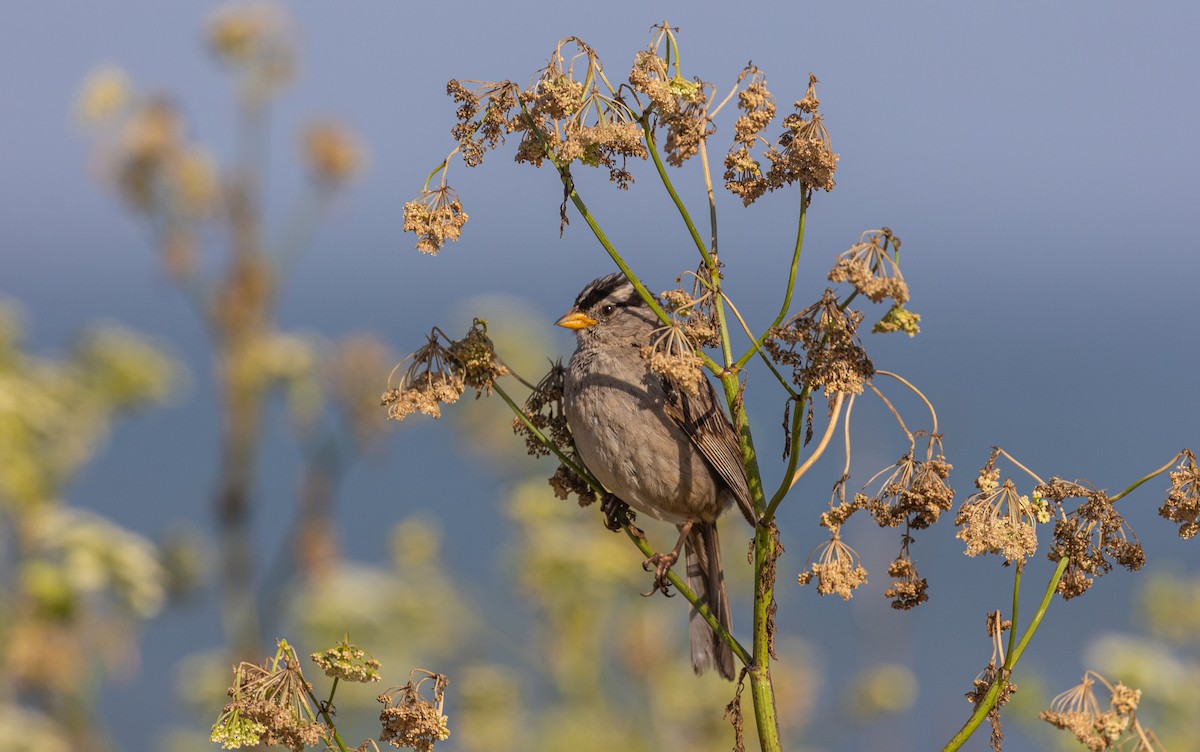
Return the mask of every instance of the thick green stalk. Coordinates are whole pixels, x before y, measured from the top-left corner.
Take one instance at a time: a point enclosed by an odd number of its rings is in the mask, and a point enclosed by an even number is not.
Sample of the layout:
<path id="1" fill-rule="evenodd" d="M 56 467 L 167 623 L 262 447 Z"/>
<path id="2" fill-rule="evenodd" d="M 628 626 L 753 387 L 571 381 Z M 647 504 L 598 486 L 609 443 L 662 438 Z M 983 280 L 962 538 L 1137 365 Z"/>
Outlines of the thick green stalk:
<path id="1" fill-rule="evenodd" d="M 775 545 L 773 525 L 759 525 L 756 530 L 754 553 L 755 589 L 753 623 L 753 641 L 754 661 L 750 668 L 749 675 L 754 714 L 762 752 L 782 752 L 782 747 L 769 662 L 771 637 L 768 630 L 773 605 Z"/>

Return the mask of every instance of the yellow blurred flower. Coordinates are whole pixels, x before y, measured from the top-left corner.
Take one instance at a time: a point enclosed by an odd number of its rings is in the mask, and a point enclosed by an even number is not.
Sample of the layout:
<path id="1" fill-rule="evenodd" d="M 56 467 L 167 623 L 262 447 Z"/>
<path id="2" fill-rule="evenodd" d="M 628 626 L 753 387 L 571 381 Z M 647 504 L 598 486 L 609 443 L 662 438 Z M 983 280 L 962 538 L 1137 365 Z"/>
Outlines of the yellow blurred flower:
<path id="1" fill-rule="evenodd" d="M 115 66 L 105 66 L 94 70 L 86 77 L 77 96 L 75 109 L 80 120 L 89 125 L 98 125 L 112 121 L 125 110 L 133 96 L 133 89 L 130 79 L 123 70 Z"/>

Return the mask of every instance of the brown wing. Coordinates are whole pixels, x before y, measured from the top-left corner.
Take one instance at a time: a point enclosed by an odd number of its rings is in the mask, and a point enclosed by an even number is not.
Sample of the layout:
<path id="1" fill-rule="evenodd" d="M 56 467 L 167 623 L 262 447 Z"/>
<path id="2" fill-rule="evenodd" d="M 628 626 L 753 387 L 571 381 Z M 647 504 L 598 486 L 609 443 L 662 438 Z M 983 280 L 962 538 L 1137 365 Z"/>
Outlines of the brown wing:
<path id="1" fill-rule="evenodd" d="M 705 378 L 697 395 L 688 395 L 664 378 L 664 383 L 668 396 L 665 406 L 666 414 L 681 427 L 708 462 L 732 491 L 739 507 L 750 524 L 754 526 L 757 521 L 742 460 L 738 438 L 726 415 L 718 407 L 716 393 L 711 383 Z"/>

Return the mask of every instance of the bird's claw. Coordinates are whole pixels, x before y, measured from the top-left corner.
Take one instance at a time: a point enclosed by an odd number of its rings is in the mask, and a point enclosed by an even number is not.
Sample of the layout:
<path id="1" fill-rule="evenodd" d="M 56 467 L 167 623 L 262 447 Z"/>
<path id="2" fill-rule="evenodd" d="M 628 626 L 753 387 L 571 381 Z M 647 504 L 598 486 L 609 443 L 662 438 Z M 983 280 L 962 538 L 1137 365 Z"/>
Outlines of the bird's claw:
<path id="1" fill-rule="evenodd" d="M 608 493 L 603 498 L 601 502 L 601 509 L 605 516 L 605 526 L 609 531 L 618 532 L 626 526 L 632 527 L 632 522 L 635 517 L 628 505 L 614 494 Z M 636 528 L 632 529 L 640 533 Z"/>
<path id="2" fill-rule="evenodd" d="M 675 594 L 670 591 L 671 584 L 668 578 L 669 569 L 677 562 L 679 557 L 678 552 L 673 551 L 665 553 L 657 553 L 646 559 L 643 563 L 643 569 L 648 572 L 654 570 L 654 577 L 651 591 L 642 594 L 647 597 L 661 591 L 665 596 L 671 597 Z"/>

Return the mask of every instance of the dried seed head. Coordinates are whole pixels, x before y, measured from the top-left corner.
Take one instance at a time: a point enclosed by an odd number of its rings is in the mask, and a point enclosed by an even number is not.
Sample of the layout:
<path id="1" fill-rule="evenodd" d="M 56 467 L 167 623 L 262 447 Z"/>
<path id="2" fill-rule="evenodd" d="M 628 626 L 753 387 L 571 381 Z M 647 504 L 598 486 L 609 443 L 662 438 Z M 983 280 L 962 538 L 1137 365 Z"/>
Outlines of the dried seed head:
<path id="1" fill-rule="evenodd" d="M 1127 569 L 1135 571 L 1145 563 L 1144 550 L 1132 531 L 1104 492 L 1078 482 L 1069 482 L 1053 476 L 1050 481 L 1035 488 L 1034 493 L 1057 504 L 1061 514 L 1054 527 L 1054 543 L 1048 556 L 1054 562 L 1067 555 L 1070 559 L 1058 588 L 1059 593 L 1067 599 L 1083 593 L 1090 587 L 1093 579 L 1112 570 L 1111 558 Z M 1069 499 L 1081 499 L 1073 511 L 1066 512 L 1064 502 Z"/>
<path id="2" fill-rule="evenodd" d="M 405 204 L 403 208 L 404 220 L 403 231 L 416 233 L 420 237 L 415 247 L 423 253 L 435 255 L 447 241 L 456 241 L 461 237 L 462 228 L 469 218 L 458 198 L 457 193 L 447 185 L 434 190 L 423 190 L 419 198 Z"/>
<path id="3" fill-rule="evenodd" d="M 892 608 L 900 610 L 910 610 L 928 601 L 928 584 L 926 579 L 920 577 L 915 566 L 907 554 L 903 554 L 890 564 L 887 572 L 893 579 L 892 586 L 885 592 L 885 596 L 892 599 L 891 604 Z"/>
<path id="4" fill-rule="evenodd" d="M 867 582 L 868 571 L 861 566 L 861 560 L 857 552 L 840 540 L 840 536 L 836 534 L 818 549 L 817 561 L 810 564 L 809 569 L 798 574 L 798 583 L 802 586 L 811 582 L 815 577 L 817 581 L 817 590 L 820 595 L 837 594 L 847 601 L 851 598 L 855 589 Z"/>
<path id="5" fill-rule="evenodd" d="M 848 282 L 872 302 L 878 303 L 887 298 L 891 298 L 897 306 L 901 306 L 909 300 L 909 292 L 900 270 L 898 260 L 899 241 L 888 228 L 864 231 L 858 242 L 838 256 L 835 265 L 827 277 L 833 282 Z"/>
<path id="6" fill-rule="evenodd" d="M 1023 562 L 1037 550 L 1036 525 L 1039 512 L 1039 502 L 1044 510 L 1045 503 L 1034 493 L 1034 501 L 1018 494 L 1011 480 L 1006 479 L 997 489 L 987 492 L 981 491 L 969 497 L 960 507 L 955 523 L 960 529 L 955 536 L 967 543 L 966 554 L 973 557 L 982 554 L 1000 554 L 1008 561 Z"/>
<path id="7" fill-rule="evenodd" d="M 420 752 L 431 752 L 436 742 L 449 738 L 448 718 L 443 713 L 444 695 L 448 680 L 445 676 L 428 672 L 421 669 L 411 671 L 409 684 L 392 689 L 376 698 L 385 706 L 379 715 L 383 730 L 378 739 L 396 747 L 407 747 Z M 421 686 L 429 681 L 433 681 L 433 697 L 429 700 L 421 694 Z M 419 671 L 427 675 L 414 683 L 412 675 Z"/>
<path id="8" fill-rule="evenodd" d="M 863 383 L 874 375 L 874 368 L 855 331 L 862 318 L 862 313 L 840 308 L 833 292 L 827 289 L 821 300 L 792 317 L 780 327 L 772 329 L 763 347 L 779 363 L 793 366 L 793 380 L 798 386 L 822 389 L 831 400 L 838 393 L 861 394 Z"/>
<path id="9" fill-rule="evenodd" d="M 1163 504 L 1157 512 L 1166 519 L 1179 524 L 1179 537 L 1186 540 L 1195 536 L 1200 530 L 1200 467 L 1197 466 L 1194 454 L 1190 449 L 1183 449 L 1178 465 L 1169 474 L 1171 484 Z"/>

